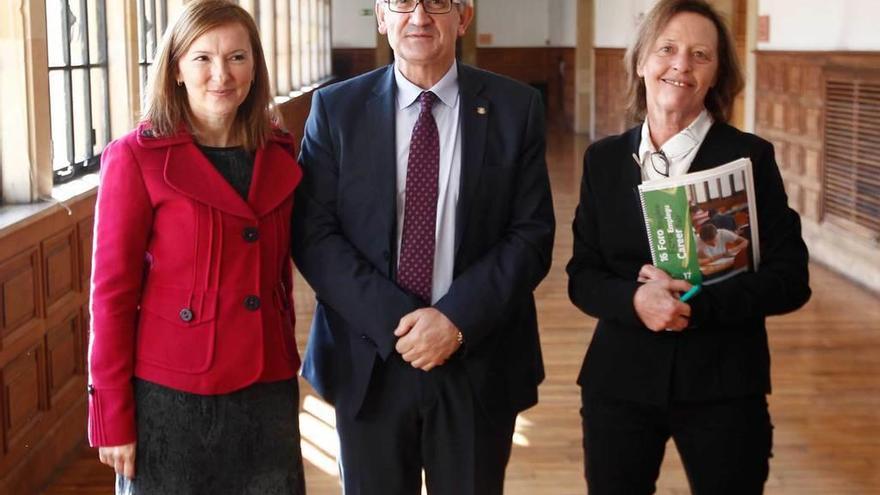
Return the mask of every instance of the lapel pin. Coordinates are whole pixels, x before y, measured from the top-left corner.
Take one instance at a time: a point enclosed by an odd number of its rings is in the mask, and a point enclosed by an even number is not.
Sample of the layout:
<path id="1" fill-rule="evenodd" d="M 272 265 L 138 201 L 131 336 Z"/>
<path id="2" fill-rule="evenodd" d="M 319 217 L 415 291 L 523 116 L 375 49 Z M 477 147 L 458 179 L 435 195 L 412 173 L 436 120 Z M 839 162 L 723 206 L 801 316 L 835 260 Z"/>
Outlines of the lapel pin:
<path id="1" fill-rule="evenodd" d="M 483 106 L 479 106 L 476 108 L 477 114 L 482 115 L 486 115 L 488 112 L 487 108 Z"/>

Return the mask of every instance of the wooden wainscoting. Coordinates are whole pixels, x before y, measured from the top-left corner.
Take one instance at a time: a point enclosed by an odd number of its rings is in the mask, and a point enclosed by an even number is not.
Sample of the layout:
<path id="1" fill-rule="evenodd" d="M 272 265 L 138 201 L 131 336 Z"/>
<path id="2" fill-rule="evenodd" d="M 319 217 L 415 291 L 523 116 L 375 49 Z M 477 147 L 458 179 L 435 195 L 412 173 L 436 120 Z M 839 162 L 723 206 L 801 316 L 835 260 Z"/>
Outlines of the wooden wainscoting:
<path id="1" fill-rule="evenodd" d="M 332 60 L 333 74 L 340 80 L 344 80 L 364 73 L 376 68 L 376 49 L 372 48 L 334 48 L 332 51 Z"/>
<path id="2" fill-rule="evenodd" d="M 304 126 L 310 111 L 312 91 L 290 99 L 282 104 L 278 105 L 277 109 L 281 116 L 286 127 L 293 136 L 298 150 L 304 133 Z"/>
<path id="3" fill-rule="evenodd" d="M 93 215 L 95 196 L 94 191 L 69 204 L 70 212 L 56 206 L 21 224 L 6 229 L 0 236 L 0 392 L 0 493 L 19 494 L 31 493 L 46 482 L 62 460 L 82 441 L 86 433 L 86 363 L 89 279 Z"/>
<path id="4" fill-rule="evenodd" d="M 543 87 L 546 91 L 546 110 L 548 118 L 567 129 L 572 129 L 574 125 L 575 99 L 575 49 L 568 47 L 521 47 L 501 48 L 479 47 L 477 51 L 477 65 L 481 68 L 516 79 L 525 83 Z"/>
<path id="5" fill-rule="evenodd" d="M 618 48 L 594 48 L 595 70 L 595 138 L 599 139 L 606 136 L 619 134 L 633 125 L 626 118 L 625 98 L 626 86 L 626 73 L 623 61 L 626 49 Z"/>
<path id="6" fill-rule="evenodd" d="M 825 80 L 830 73 L 846 70 L 855 78 L 862 73 L 876 73 L 880 63 L 880 53 L 842 52 L 768 52 L 757 52 L 756 133 L 774 143 L 776 150 L 777 160 L 784 176 L 791 204 L 805 217 L 816 222 L 823 221 L 823 156 L 825 144 L 824 118 L 827 99 L 824 93 Z"/>
<path id="7" fill-rule="evenodd" d="M 777 160 L 785 180 L 790 205 L 806 218 L 816 221 L 820 221 L 821 189 L 821 165 L 823 149 L 823 111 L 824 107 L 823 88 L 823 57 L 805 53 L 757 52 L 756 133 L 774 144 Z"/>
<path id="8" fill-rule="evenodd" d="M 825 207 L 825 159 L 827 136 L 825 125 L 828 102 L 825 83 L 831 78 L 851 81 L 875 79 L 879 81 L 880 52 L 780 52 L 758 51 L 757 61 L 756 133 L 774 143 L 778 163 L 785 181 L 790 205 L 800 213 L 804 220 L 804 233 L 813 258 L 826 264 L 864 285 L 880 292 L 880 238 L 828 214 Z M 837 123 L 846 127 L 847 123 Z"/>

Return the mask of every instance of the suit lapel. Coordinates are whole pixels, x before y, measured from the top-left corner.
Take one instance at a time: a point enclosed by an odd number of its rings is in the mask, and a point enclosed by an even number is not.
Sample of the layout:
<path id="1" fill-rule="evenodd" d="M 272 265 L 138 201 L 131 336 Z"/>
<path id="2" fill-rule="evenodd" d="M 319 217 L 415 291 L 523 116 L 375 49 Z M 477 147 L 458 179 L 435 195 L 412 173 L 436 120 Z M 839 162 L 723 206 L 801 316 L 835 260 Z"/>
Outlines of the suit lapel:
<path id="1" fill-rule="evenodd" d="M 490 101 L 480 95 L 484 84 L 476 78 L 476 74 L 466 65 L 459 64 L 458 68 L 461 103 L 460 108 L 460 114 L 462 145 L 462 154 L 459 195 L 456 215 L 455 250 L 456 256 L 461 245 L 464 229 L 468 214 L 473 205 L 484 161 L 488 121 L 491 111 Z"/>
<path id="2" fill-rule="evenodd" d="M 636 211 L 639 218 L 643 218 L 642 205 L 638 187 L 642 182 L 642 174 L 640 165 L 633 158 L 633 156 L 638 157 L 641 140 L 641 124 L 630 129 L 626 134 L 626 141 L 629 154 L 624 158 L 625 166 L 625 170 L 621 171 L 632 194 L 632 201 L 628 202 Z M 643 220 L 638 222 L 641 227 L 641 239 L 644 244 L 644 252 L 650 252 L 647 242 L 647 228 Z"/>
<path id="3" fill-rule="evenodd" d="M 230 214 L 254 220 L 255 216 L 251 208 L 231 186 L 225 180 L 193 142 L 177 146 L 169 146 L 164 167 L 164 175 L 166 183 L 180 193 L 200 202 Z"/>
<path id="4" fill-rule="evenodd" d="M 382 239 L 387 239 L 389 252 L 396 253 L 396 216 L 397 212 L 396 197 L 397 186 L 396 119 L 396 96 L 393 65 L 389 65 L 385 72 L 373 89 L 373 97 L 366 102 L 364 115 L 368 122 L 369 136 L 368 141 L 369 153 L 364 156 L 372 170 L 373 191 L 364 192 L 369 195 L 373 192 L 377 195 L 376 205 L 388 214 L 376 215 L 384 223 L 373 226 Z M 390 266 L 395 266 L 392 256 Z"/>
<path id="5" fill-rule="evenodd" d="M 626 175 L 632 182 L 632 187 L 637 187 L 642 181 L 641 167 L 637 162 L 632 159 L 632 155 L 638 158 L 639 154 L 639 149 L 641 142 L 641 123 L 627 131 L 626 136 L 626 141 L 629 146 L 630 155 L 627 160 L 627 170 L 630 170 Z"/>
<path id="6" fill-rule="evenodd" d="M 711 127 L 699 149 L 687 173 L 697 172 L 708 169 L 729 162 L 737 157 L 732 156 L 730 145 L 733 141 L 729 139 L 727 135 L 730 128 L 726 124 L 715 122 Z"/>

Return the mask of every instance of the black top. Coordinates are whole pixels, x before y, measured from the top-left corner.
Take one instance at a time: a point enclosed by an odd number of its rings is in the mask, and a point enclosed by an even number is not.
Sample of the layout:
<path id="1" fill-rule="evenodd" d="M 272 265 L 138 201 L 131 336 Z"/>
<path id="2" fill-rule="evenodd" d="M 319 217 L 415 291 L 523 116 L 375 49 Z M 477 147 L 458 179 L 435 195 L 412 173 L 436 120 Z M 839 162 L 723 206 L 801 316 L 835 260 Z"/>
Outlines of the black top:
<path id="1" fill-rule="evenodd" d="M 589 395 L 601 395 L 633 402 L 665 405 L 669 401 L 703 401 L 763 394 L 770 392 L 770 361 L 765 322 L 767 316 L 791 312 L 804 304 L 810 296 L 807 248 L 802 239 L 799 215 L 787 205 L 787 199 L 771 143 L 741 131 L 718 121 L 711 128 L 691 165 L 690 172 L 705 170 L 745 156 L 752 160 L 759 230 L 760 266 L 757 272 L 743 273 L 706 287 L 691 301 L 691 327 L 682 332 L 652 332 L 643 325 L 632 305 L 641 266 L 652 262 L 637 190 L 641 173 L 630 156 L 639 149 L 640 127 L 594 143 L 586 150 L 580 198 L 573 224 L 573 256 L 568 266 L 570 298 L 579 309 L 599 319 L 578 381 Z"/>
<path id="2" fill-rule="evenodd" d="M 214 166 L 216 169 L 237 192 L 241 195 L 243 199 L 247 200 L 253 173 L 254 155 L 240 146 L 234 147 L 214 147 L 198 145 L 200 149 Z"/>

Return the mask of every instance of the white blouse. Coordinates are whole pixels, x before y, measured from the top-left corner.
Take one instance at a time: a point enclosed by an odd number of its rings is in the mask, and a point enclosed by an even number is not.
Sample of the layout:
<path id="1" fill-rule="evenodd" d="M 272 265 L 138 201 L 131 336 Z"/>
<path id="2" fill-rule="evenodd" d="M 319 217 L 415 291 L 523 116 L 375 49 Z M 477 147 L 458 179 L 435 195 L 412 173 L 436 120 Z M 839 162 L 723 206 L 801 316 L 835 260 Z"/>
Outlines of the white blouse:
<path id="1" fill-rule="evenodd" d="M 669 163 L 668 176 L 673 177 L 687 173 L 691 164 L 714 121 L 707 110 L 703 109 L 696 119 L 689 125 L 671 138 L 661 146 L 660 150 L 665 156 Z M 641 130 L 641 141 L 638 153 L 638 160 L 642 173 L 643 182 L 659 179 L 667 177 L 653 167 L 651 155 L 657 152 L 650 137 L 649 124 L 646 117 Z M 654 158 L 655 163 L 661 163 L 658 159 Z"/>

